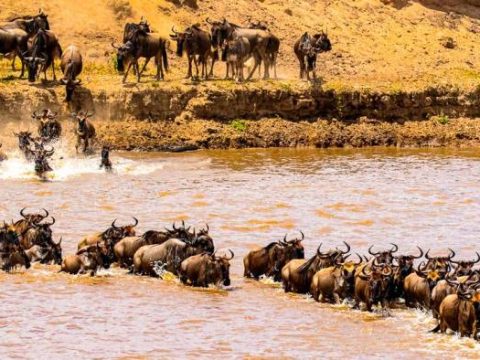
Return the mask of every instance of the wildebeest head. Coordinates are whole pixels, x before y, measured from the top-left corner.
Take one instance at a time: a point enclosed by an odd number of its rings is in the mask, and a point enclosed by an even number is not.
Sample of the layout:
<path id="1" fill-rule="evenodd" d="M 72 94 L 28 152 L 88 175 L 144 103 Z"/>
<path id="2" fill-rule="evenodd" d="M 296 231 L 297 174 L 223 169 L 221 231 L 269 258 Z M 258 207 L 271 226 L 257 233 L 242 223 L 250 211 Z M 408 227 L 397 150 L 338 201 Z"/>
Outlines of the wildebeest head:
<path id="1" fill-rule="evenodd" d="M 195 236 L 193 240 L 189 243 L 193 246 L 206 252 L 210 254 L 214 252 L 214 245 L 213 240 L 210 235 L 208 233 L 204 234 Z"/>
<path id="2" fill-rule="evenodd" d="M 134 43 L 130 40 L 129 40 L 120 46 L 118 46 L 113 43 L 111 44 L 113 48 L 117 49 L 116 62 L 116 70 L 120 72 L 122 72 L 125 70 L 125 66 L 128 66 L 128 64 L 131 60 L 135 49 Z"/>
<path id="3" fill-rule="evenodd" d="M 41 9 L 39 9 L 39 11 L 37 15 L 33 17 L 34 22 L 35 26 L 35 31 L 38 31 L 39 29 L 44 30 L 50 30 L 50 28 L 48 20 L 48 15 Z"/>
<path id="4" fill-rule="evenodd" d="M 230 23 L 224 18 L 223 21 L 211 21 L 207 17 L 206 22 L 211 25 L 211 30 L 212 46 L 215 48 L 223 46 L 225 41 L 229 38 L 232 33 L 237 26 Z"/>
<path id="5" fill-rule="evenodd" d="M 172 34 L 170 34 L 170 38 L 175 41 L 176 41 L 177 44 L 176 53 L 178 57 L 182 57 L 183 55 L 186 40 L 192 36 L 192 31 L 189 27 L 183 32 L 179 32 L 175 30 L 174 26 L 171 28 Z"/>
<path id="6" fill-rule="evenodd" d="M 413 255 L 400 255 L 394 256 L 394 260 L 396 261 L 399 271 L 398 270 L 398 275 L 402 277 L 403 279 L 413 271 L 413 267 L 415 259 L 419 259 L 419 258 L 423 257 L 423 250 L 419 247 L 417 246 L 418 249 L 420 253 L 417 256 Z"/>
<path id="7" fill-rule="evenodd" d="M 135 228 L 138 224 L 138 219 L 134 218 L 134 223 L 129 225 L 121 226 L 116 226 L 116 218 L 112 223 L 110 227 L 102 234 L 102 239 L 106 241 L 109 244 L 113 244 L 112 246 L 125 237 L 135 236 L 136 234 Z"/>
<path id="8" fill-rule="evenodd" d="M 392 273 L 392 268 L 388 265 L 383 264 L 381 265 L 376 265 L 375 261 L 370 268 L 367 273 L 367 266 L 363 267 L 363 268 L 359 276 L 361 279 L 367 281 L 369 290 L 370 302 L 373 304 L 380 302 L 385 298 L 388 289 L 388 285 L 391 279 Z"/>
<path id="9" fill-rule="evenodd" d="M 87 111 L 83 112 L 84 111 L 80 111 L 77 115 L 77 113 L 72 113 L 72 117 L 76 119 L 77 123 L 76 131 L 78 135 L 83 136 L 87 135 L 88 129 L 88 118 L 92 117 L 94 114 Z"/>
<path id="10" fill-rule="evenodd" d="M 449 247 L 448 251 L 449 249 L 450 254 L 446 256 L 441 256 L 431 257 L 429 254 L 429 249 L 425 255 L 426 259 L 427 259 L 427 263 L 425 267 L 427 269 L 431 269 L 438 270 L 443 273 L 446 273 L 450 271 L 450 263 L 454 256 L 455 258 L 455 252 L 451 249 Z"/>
<path id="11" fill-rule="evenodd" d="M 77 255 L 84 255 L 89 263 L 88 266 L 91 268 L 99 268 L 101 267 L 107 269 L 111 266 L 112 261 L 108 244 L 105 242 L 99 242 L 97 243 L 83 248 L 76 252 Z"/>
<path id="12" fill-rule="evenodd" d="M 18 133 L 15 133 L 14 131 L 14 135 L 18 138 L 19 144 L 19 149 L 23 151 L 24 151 L 31 148 L 30 147 L 31 143 L 33 143 L 32 132 L 22 131 Z"/>
<path id="13" fill-rule="evenodd" d="M 425 265 L 423 261 L 421 264 L 419 264 L 416 270 L 417 275 L 421 277 L 427 281 L 430 290 L 432 290 L 440 280 L 444 279 L 447 274 L 446 273 L 442 273 L 437 269 L 428 269 Z"/>
<path id="14" fill-rule="evenodd" d="M 51 222 L 42 222 L 34 224 L 32 228 L 35 232 L 35 243 L 38 244 L 48 244 L 53 243 L 52 236 L 52 231 L 51 226 L 55 225 L 56 220 L 53 216 Z"/>
<path id="15" fill-rule="evenodd" d="M 287 240 L 287 233 L 285 236 L 283 240 L 283 241 L 278 242 L 284 247 L 285 247 L 285 255 L 288 260 L 295 259 L 303 259 L 305 256 L 304 248 L 302 244 L 302 242 L 305 238 L 305 237 L 304 233 L 300 231 L 301 235 L 301 238 L 296 238 L 289 240 Z"/>
<path id="16" fill-rule="evenodd" d="M 218 257 L 214 254 L 212 254 L 212 260 L 213 260 L 218 271 L 218 275 L 220 275 L 218 279 L 213 279 L 218 283 L 223 282 L 224 287 L 225 286 L 230 286 L 231 282 L 229 275 L 230 264 L 230 260 L 234 259 L 234 255 L 233 251 L 229 250 L 230 254 L 230 258 L 225 255 Z"/>
<path id="17" fill-rule="evenodd" d="M 346 257 L 346 254 L 348 254 L 350 250 L 350 246 L 347 242 L 343 241 L 346 247 L 346 250 L 344 251 L 338 248 L 332 249 L 325 253 L 322 253 L 320 249 L 322 245 L 322 242 L 319 246 L 317 250 L 317 255 L 320 259 L 321 267 L 327 267 L 334 266 L 334 265 L 336 261 L 340 262 L 344 262 Z"/>
<path id="18" fill-rule="evenodd" d="M 335 267 L 339 269 L 340 273 L 340 277 L 335 278 L 337 288 L 342 289 L 343 293 L 342 297 L 346 297 L 353 294 L 354 286 L 355 272 L 357 268 L 362 262 L 362 257 L 358 254 L 356 254 L 359 259 L 359 262 L 350 261 L 346 261 L 346 259 L 349 255 L 345 256 L 345 261 L 341 262 L 339 261 L 335 261 Z"/>
<path id="19" fill-rule="evenodd" d="M 54 264 L 61 265 L 62 261 L 62 249 L 61 245 L 62 241 L 62 238 L 61 237 L 58 243 L 55 243 L 53 240 L 50 244 L 50 250 L 51 254 Z"/>
<path id="20" fill-rule="evenodd" d="M 49 150 L 44 149 L 36 150 L 33 152 L 34 156 L 34 167 L 35 171 L 38 176 L 42 176 L 43 174 L 52 170 L 48 162 L 48 159 L 52 157 L 54 153 L 54 149 L 52 148 Z"/>
<path id="21" fill-rule="evenodd" d="M 312 38 L 312 44 L 313 50 L 317 53 L 326 52 L 331 50 L 332 48 L 331 42 L 328 37 L 327 33 L 322 31 L 321 33 L 315 34 Z"/>
<path id="22" fill-rule="evenodd" d="M 42 67 L 46 64 L 47 60 L 46 56 L 28 56 L 24 57 L 24 62 L 27 68 L 28 74 L 28 81 L 31 82 L 35 82 L 37 78 L 39 71 L 39 67 L 42 66 Z"/>
<path id="23" fill-rule="evenodd" d="M 477 251 L 476 254 L 477 258 L 476 260 L 462 261 L 458 261 L 450 260 L 451 263 L 456 265 L 454 271 L 454 275 L 459 276 L 466 276 L 471 274 L 473 269 L 473 267 L 476 263 L 480 262 L 480 255 Z"/>
<path id="24" fill-rule="evenodd" d="M 81 80 L 77 79 L 73 80 L 74 79 L 67 79 L 63 78 L 62 80 L 61 78 L 61 83 L 65 85 L 66 89 L 66 95 L 65 100 L 67 101 L 71 101 L 74 91 L 77 86 L 81 85 Z"/>
<path id="25" fill-rule="evenodd" d="M 393 253 L 394 253 L 398 251 L 398 247 L 397 245 L 392 243 L 393 247 L 391 250 L 387 250 L 378 252 L 373 252 L 372 247 L 373 249 L 373 244 L 368 250 L 368 252 L 376 258 L 377 263 L 382 264 L 384 264 L 391 265 L 394 258 Z"/>
<path id="26" fill-rule="evenodd" d="M 49 212 L 45 209 L 43 207 L 44 214 L 38 213 L 25 213 L 26 208 L 24 208 L 20 210 L 20 215 L 22 216 L 23 220 L 27 222 L 29 226 L 33 226 L 38 224 L 42 221 L 49 216 Z"/>

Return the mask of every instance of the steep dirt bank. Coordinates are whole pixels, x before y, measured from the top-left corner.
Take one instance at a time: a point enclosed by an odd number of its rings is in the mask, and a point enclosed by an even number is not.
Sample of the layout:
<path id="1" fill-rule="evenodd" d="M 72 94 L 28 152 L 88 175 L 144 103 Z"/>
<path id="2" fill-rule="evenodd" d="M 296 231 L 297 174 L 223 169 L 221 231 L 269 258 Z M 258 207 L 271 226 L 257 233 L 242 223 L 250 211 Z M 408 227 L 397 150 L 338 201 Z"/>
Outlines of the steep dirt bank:
<path id="1" fill-rule="evenodd" d="M 69 107 L 63 100 L 63 88 L 56 86 L 49 88 L 21 85 L 16 86 L 0 85 L 0 117 L 12 126 L 22 121 L 22 126 L 35 126 L 29 119 L 32 111 L 47 107 L 59 112 L 61 118 L 67 120 L 69 112 L 82 108 L 96 111 L 94 121 L 97 126 L 99 143 L 108 143 L 117 149 L 166 150 L 176 151 L 200 148 L 227 148 L 287 146 L 351 146 L 356 147 L 377 145 L 400 146 L 457 146 L 477 144 L 480 140 L 480 121 L 473 118 L 480 117 L 480 88 L 464 91 L 448 87 L 431 88 L 412 92 L 374 92 L 367 90 L 337 90 L 326 87 L 312 87 L 306 83 L 293 81 L 265 82 L 255 82 L 244 85 L 236 85 L 222 80 L 194 85 L 180 82 L 149 83 L 131 87 L 105 86 L 105 90 L 91 91 L 83 89 Z"/>

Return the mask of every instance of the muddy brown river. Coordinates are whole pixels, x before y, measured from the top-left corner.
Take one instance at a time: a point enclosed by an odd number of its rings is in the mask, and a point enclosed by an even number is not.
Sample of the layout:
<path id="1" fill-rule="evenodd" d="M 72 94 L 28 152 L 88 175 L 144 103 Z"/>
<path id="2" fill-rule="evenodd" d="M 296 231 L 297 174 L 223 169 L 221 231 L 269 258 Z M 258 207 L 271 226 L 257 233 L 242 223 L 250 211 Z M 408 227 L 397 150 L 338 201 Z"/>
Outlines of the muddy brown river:
<path id="1" fill-rule="evenodd" d="M 265 244 L 301 229 L 306 233 L 306 255 L 311 256 L 320 242 L 327 248 L 348 240 L 354 250 L 365 254 L 370 243 L 382 248 L 395 241 L 404 253 L 416 252 L 415 245 L 443 254 L 452 246 L 460 257 L 473 258 L 478 247 L 480 198 L 480 150 L 397 150 L 393 149 L 331 150 L 298 149 L 256 150 L 206 151 L 174 155 L 133 153 L 112 155 L 117 172 L 107 175 L 98 169 L 98 159 L 78 158 L 58 152 L 53 163 L 55 171 L 50 182 L 37 181 L 30 166 L 14 154 L 0 166 L 0 219 L 17 219 L 19 208 L 48 208 L 58 221 L 53 227 L 56 241 L 62 235 L 65 254 L 72 253 L 83 235 L 103 230 L 116 218 L 121 222 L 130 222 L 133 215 L 140 219 L 139 232 L 161 228 L 181 219 L 200 228 L 207 221 L 218 249 L 233 249 L 235 256 L 231 270 L 232 286 L 225 289 L 195 289 L 182 286 L 174 277 L 163 280 L 128 275 L 117 267 L 100 273 L 98 277 L 57 274 L 59 267 L 36 265 L 30 270 L 0 275 L 0 359 L 69 359 L 246 358 L 294 358 L 307 359 L 330 358 L 478 358 L 479 345 L 471 339 L 427 333 L 436 323 L 430 315 L 418 310 L 394 309 L 390 315 L 349 310 L 347 305 L 322 305 L 303 295 L 285 294 L 279 285 L 266 280 L 258 282 L 243 279 L 243 255 L 256 244 Z"/>

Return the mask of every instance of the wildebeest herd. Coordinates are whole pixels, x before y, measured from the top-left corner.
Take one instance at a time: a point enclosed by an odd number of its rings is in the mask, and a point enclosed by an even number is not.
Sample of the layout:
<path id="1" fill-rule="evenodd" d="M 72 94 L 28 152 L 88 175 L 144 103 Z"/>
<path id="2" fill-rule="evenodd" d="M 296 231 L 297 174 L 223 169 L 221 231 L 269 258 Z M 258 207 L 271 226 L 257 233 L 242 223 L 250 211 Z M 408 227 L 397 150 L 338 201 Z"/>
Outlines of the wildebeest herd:
<path id="1" fill-rule="evenodd" d="M 200 24 L 195 24 L 179 32 L 173 26 L 170 38 L 176 45 L 176 54 L 181 58 L 185 52 L 188 60 L 187 78 L 198 79 L 202 78 L 207 79 L 213 77 L 214 64 L 220 60 L 226 63 L 226 78 L 239 81 L 250 80 L 258 67 L 260 75 L 263 63 L 263 79 L 269 79 L 271 69 L 277 79 L 277 61 L 281 41 L 262 22 L 250 22 L 243 27 L 227 20 L 213 21 L 207 18 L 206 22 L 210 27 L 210 31 L 202 30 Z M 73 44 L 63 50 L 56 35 L 51 29 L 47 14 L 41 8 L 37 15 L 12 18 L 0 25 L 0 54 L 11 57 L 13 70 L 15 70 L 15 57 L 19 57 L 22 63 L 21 78 L 27 68 L 29 82 L 35 82 L 42 71 L 47 81 L 47 70 L 51 66 L 53 79 L 56 80 L 55 59 L 61 59 L 61 69 L 64 77 L 59 81 L 66 87 L 66 101 L 71 100 L 76 88 L 82 83 L 78 78 L 83 68 L 83 60 L 80 49 Z M 139 83 L 149 62 L 153 57 L 156 68 L 156 80 L 164 79 L 169 67 L 167 52 L 170 40 L 152 31 L 146 19 L 142 18 L 139 23 L 127 23 L 124 28 L 122 43 L 118 45 L 112 42 L 112 46 L 117 50 L 115 62 L 117 71 L 124 72 L 123 83 L 127 80 L 128 75 L 132 67 Z M 294 45 L 294 52 L 300 64 L 300 77 L 310 79 L 310 73 L 316 78 L 315 74 L 317 54 L 331 50 L 331 43 L 325 31 L 311 35 L 305 32 Z M 247 61 L 252 61 L 253 65 L 245 78 L 244 71 Z M 139 62 L 142 57 L 146 60 L 140 69 Z"/>
<path id="2" fill-rule="evenodd" d="M 287 237 L 251 251 L 243 259 L 245 277 L 257 279 L 264 276 L 281 282 L 285 291 L 305 294 L 310 293 L 316 301 L 335 303 L 352 300 L 354 310 L 362 307 L 369 312 L 375 305 L 386 311 L 390 308 L 401 306 L 403 299 L 406 306 L 431 311 L 438 324 L 431 332 L 451 330 L 476 339 L 479 324 L 477 320 L 480 315 L 480 270 L 473 267 L 480 261 L 480 254 L 476 253 L 476 260 L 457 260 L 455 252 L 449 248 L 449 255 L 434 256 L 418 247 L 418 253 L 413 255 L 399 254 L 397 244 L 387 250 L 375 251 L 372 245 L 368 250 L 368 256 L 355 254 L 356 260 L 349 259 L 352 254 L 350 245 L 344 241 L 344 248 L 333 248 L 322 252 L 322 243 L 311 258 L 306 259 L 303 244 L 305 238 L 302 232 L 300 237 L 289 239 Z M 60 273 L 96 275 L 99 269 L 108 269 L 114 263 L 132 274 L 159 277 L 169 272 L 177 276 L 183 284 L 207 288 L 210 284 L 230 286 L 230 261 L 235 257 L 231 249 L 219 256 L 207 225 L 198 231 L 186 226 L 185 221 L 159 230 L 150 230 L 140 235 L 136 234 L 137 219 L 133 218 L 133 223 L 121 226 L 115 220 L 103 231 L 84 237 L 78 244 L 76 253 L 63 257 L 61 239 L 55 242 L 52 229 L 56 220 L 45 209 L 37 213 L 29 213 L 22 208 L 19 221 L 4 222 L 0 229 L 0 268 L 8 272 L 17 267 L 29 268 L 32 262 L 60 265 Z"/>
<path id="3" fill-rule="evenodd" d="M 24 131 L 14 132 L 13 135 L 18 138 L 18 148 L 27 161 L 33 162 L 35 174 L 41 179 L 46 179 L 46 175 L 53 170 L 48 160 L 54 155 L 55 149 L 52 145 L 62 136 L 62 126 L 58 119 L 58 114 L 53 112 L 48 109 L 44 109 L 40 114 L 33 112 L 32 117 L 38 124 L 37 136 L 35 136 L 29 131 Z M 84 154 L 92 150 L 92 142 L 95 138 L 96 132 L 94 125 L 89 119 L 93 116 L 93 113 L 86 111 L 80 111 L 77 113 L 72 113 L 71 116 L 75 122 L 74 133 L 76 140 L 75 148 L 77 153 L 81 150 Z M 112 171 L 112 163 L 109 156 L 110 150 L 109 145 L 104 145 L 101 152 L 101 158 L 100 167 L 108 171 Z M 0 162 L 8 159 L 7 155 L 0 150 Z"/>

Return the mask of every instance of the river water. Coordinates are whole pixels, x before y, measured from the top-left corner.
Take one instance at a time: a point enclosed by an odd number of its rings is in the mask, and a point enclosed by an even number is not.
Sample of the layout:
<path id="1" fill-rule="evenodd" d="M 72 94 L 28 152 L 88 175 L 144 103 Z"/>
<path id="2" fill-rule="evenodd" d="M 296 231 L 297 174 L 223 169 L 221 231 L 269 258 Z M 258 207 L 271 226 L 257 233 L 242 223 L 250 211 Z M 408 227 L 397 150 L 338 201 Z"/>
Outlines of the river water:
<path id="1" fill-rule="evenodd" d="M 476 358 L 480 348 L 474 340 L 427 333 L 436 324 L 431 316 L 420 311 L 394 309 L 389 316 L 350 310 L 346 305 L 333 306 L 318 304 L 307 296 L 285 294 L 279 286 L 268 281 L 244 280 L 242 257 L 252 248 L 281 238 L 288 231 L 293 237 L 300 228 L 306 233 L 306 256 L 312 255 L 320 242 L 327 248 L 348 240 L 354 250 L 365 254 L 370 243 L 382 248 L 395 241 L 403 253 L 415 252 L 416 244 L 439 254 L 453 246 L 459 257 L 475 258 L 474 251 L 478 249 L 480 190 L 480 152 L 476 150 L 407 150 L 385 149 L 346 150 L 283 149 L 207 151 L 184 154 L 113 154 L 115 173 L 107 175 L 98 169 L 98 158 L 76 158 L 69 152 L 58 150 L 52 165 L 55 170 L 50 182 L 39 182 L 34 176 L 32 166 L 13 153 L 10 160 L 0 165 L 0 219 L 17 219 L 19 208 L 48 208 L 58 221 L 53 227 L 55 238 L 63 237 L 64 255 L 75 251 L 76 245 L 83 235 L 103 230 L 117 217 L 121 223 L 131 222 L 131 215 L 139 218 L 138 232 L 161 228 L 181 219 L 199 228 L 207 221 L 218 249 L 233 249 L 236 256 L 231 267 L 232 286 L 226 289 L 193 289 L 181 285 L 174 279 L 164 281 L 127 275 L 117 268 L 102 272 L 95 278 L 57 274 L 58 267 L 35 265 L 33 269 L 0 275 L 0 357 L 17 359 L 96 358 L 103 359 L 212 358 L 409 358 Z"/>

